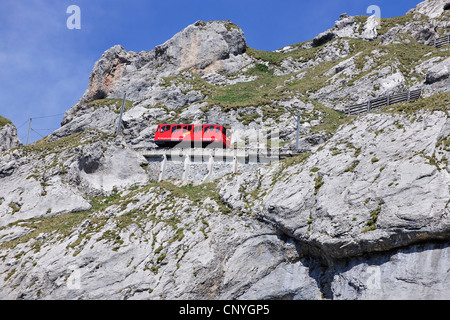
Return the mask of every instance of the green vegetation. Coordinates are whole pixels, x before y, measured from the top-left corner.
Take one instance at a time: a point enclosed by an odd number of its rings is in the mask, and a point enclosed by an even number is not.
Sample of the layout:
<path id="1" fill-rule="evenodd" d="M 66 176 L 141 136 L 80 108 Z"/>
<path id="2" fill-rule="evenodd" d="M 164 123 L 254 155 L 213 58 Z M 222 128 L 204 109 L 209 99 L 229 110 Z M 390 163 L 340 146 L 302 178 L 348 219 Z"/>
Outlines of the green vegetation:
<path id="1" fill-rule="evenodd" d="M 225 28 L 229 31 L 230 31 L 234 29 L 241 30 L 240 27 L 233 23 L 229 20 L 216 20 L 212 21 L 204 21 L 203 23 L 207 25 L 208 25 L 214 22 L 220 22 L 224 24 Z M 202 26 L 204 27 L 198 27 L 201 29 L 206 29 L 206 27 Z"/>
<path id="2" fill-rule="evenodd" d="M 450 152 L 450 136 L 448 135 L 440 139 L 436 144 L 436 148 L 441 148 L 445 151 Z"/>
<path id="3" fill-rule="evenodd" d="M 82 132 L 78 132 L 62 138 L 52 141 L 47 137 L 28 145 L 19 147 L 22 150 L 27 154 L 39 154 L 41 158 L 45 157 L 52 154 L 59 154 L 66 150 L 69 150 L 79 146 L 91 143 L 95 140 L 106 140 L 114 135 L 106 133 L 96 129 L 90 129 Z M 57 161 L 53 164 L 56 165 Z"/>
<path id="4" fill-rule="evenodd" d="M 369 17 L 369 16 L 364 15 L 354 16 L 354 21 L 359 24 L 358 34 L 359 32 L 360 34 L 363 32 L 363 28 Z"/>
<path id="5" fill-rule="evenodd" d="M 311 132 L 316 133 L 324 131 L 328 134 L 334 134 L 340 126 L 351 123 L 356 117 L 354 116 L 347 116 L 344 114 L 324 106 L 318 102 L 312 101 L 314 105 L 316 110 L 320 111 L 322 113 L 323 117 L 319 125 L 312 127 Z"/>
<path id="6" fill-rule="evenodd" d="M 315 58 L 315 56 L 321 49 L 320 47 L 305 49 L 299 49 L 284 53 L 280 52 L 258 50 L 248 47 L 247 46 L 246 53 L 256 59 L 268 62 L 271 64 L 280 65 L 283 60 L 291 56 L 293 60 L 307 61 Z M 295 44 L 290 47 L 298 48 L 303 44 Z"/>
<path id="7" fill-rule="evenodd" d="M 269 74 L 273 74 L 273 71 L 269 69 L 267 65 L 263 64 L 257 63 L 255 67 L 249 70 L 248 73 L 254 75 Z"/>
<path id="8" fill-rule="evenodd" d="M 12 122 L 8 119 L 1 116 L 0 117 L 0 128 L 1 128 L 7 125 L 8 124 L 12 124 Z"/>
<path id="9" fill-rule="evenodd" d="M 282 106 L 269 106 L 267 107 L 262 107 L 261 109 L 263 113 L 263 118 L 262 116 L 263 121 L 266 121 L 268 119 L 272 119 L 278 122 L 280 117 L 287 112 L 285 108 Z"/>
<path id="10" fill-rule="evenodd" d="M 280 100 L 286 96 L 283 92 L 282 88 L 277 88 L 278 86 L 283 84 L 287 77 L 283 76 L 274 76 L 269 73 L 260 72 L 261 75 L 255 80 L 248 82 L 243 82 L 225 87 L 217 87 L 208 99 L 209 105 L 219 105 L 225 112 L 229 110 L 253 106 L 271 105 L 273 100 L 274 101 Z"/>
<path id="11" fill-rule="evenodd" d="M 8 281 L 9 277 L 10 279 L 12 275 L 13 276 L 16 271 L 16 268 L 12 268 L 14 269 L 11 269 L 10 273 L 9 271 L 8 274 L 4 277 L 4 281 Z"/>
<path id="12" fill-rule="evenodd" d="M 346 172 L 354 172 L 355 168 L 359 165 L 360 161 L 357 160 L 353 162 L 348 168 L 344 170 L 344 174 Z"/>
<path id="13" fill-rule="evenodd" d="M 383 203 L 381 200 L 378 204 L 377 208 L 371 211 L 370 213 L 370 217 L 371 219 L 366 223 L 367 227 L 361 232 L 365 233 L 369 231 L 372 231 L 376 229 L 376 223 L 379 215 L 381 211 L 381 206 Z"/>
<path id="14" fill-rule="evenodd" d="M 271 185 L 273 186 L 276 182 L 280 181 L 286 176 L 285 169 L 292 166 L 305 163 L 311 154 L 312 153 L 308 151 L 308 152 L 302 154 L 298 156 L 287 158 L 280 161 L 279 162 L 279 166 L 277 171 L 273 176 Z"/>
<path id="15" fill-rule="evenodd" d="M 250 76 L 258 76 L 255 80 L 222 87 L 209 86 L 204 83 L 203 88 L 208 87 L 208 97 L 206 101 L 211 105 L 218 105 L 222 107 L 224 111 L 245 107 L 254 106 L 272 105 L 276 101 L 291 97 L 293 92 L 301 95 L 311 91 L 315 91 L 326 85 L 326 81 L 332 76 L 324 76 L 323 74 L 343 59 L 332 61 L 322 63 L 314 67 L 307 69 L 306 75 L 298 81 L 290 82 L 293 74 L 278 76 L 273 75 L 272 67 L 277 66 L 285 59 L 289 57 L 297 61 L 307 61 L 315 58 L 316 55 L 322 48 L 300 49 L 285 53 L 262 51 L 250 48 L 247 48 L 247 54 L 260 61 L 255 67 L 245 73 Z M 334 41 L 342 41 L 338 39 Z"/>
<path id="16" fill-rule="evenodd" d="M 405 25 L 413 21 L 420 21 L 430 19 L 426 16 L 421 14 L 408 14 L 401 16 L 389 18 L 381 18 L 381 25 L 379 30 L 378 28 L 378 34 L 380 35 L 384 35 L 389 30 L 394 27 L 398 25 Z"/>
<path id="17" fill-rule="evenodd" d="M 260 118 L 255 114 L 251 115 L 245 112 L 240 112 L 239 108 L 254 107 L 260 107 L 263 112 L 262 121 L 272 118 L 276 121 L 287 111 L 285 107 L 277 106 L 277 102 L 294 96 L 313 103 L 316 111 L 320 112 L 322 117 L 320 125 L 312 127 L 313 133 L 323 131 L 333 134 L 340 125 L 351 122 L 353 117 L 348 117 L 317 102 L 305 97 L 328 85 L 327 81 L 335 74 L 327 74 L 328 71 L 342 61 L 359 53 L 355 60 L 355 64 L 361 71 L 347 80 L 347 84 L 351 85 L 374 70 L 389 66 L 394 62 L 400 66 L 400 70 L 408 81 L 420 81 L 422 76 L 413 72 L 415 66 L 422 62 L 423 55 L 428 55 L 430 59 L 435 56 L 450 57 L 450 52 L 436 50 L 430 46 L 423 45 L 404 34 L 405 42 L 386 45 L 380 45 L 380 40 L 370 41 L 355 39 L 336 39 L 329 42 L 337 46 L 342 45 L 347 42 L 350 49 L 350 56 L 332 61 L 323 62 L 302 71 L 302 78 L 295 77 L 301 72 L 278 76 L 273 74 L 274 67 L 279 67 L 284 59 L 291 58 L 295 61 L 300 62 L 315 59 L 322 47 L 300 49 L 301 44 L 292 45 L 296 50 L 288 52 L 270 52 L 247 48 L 246 53 L 258 60 L 253 68 L 245 72 L 245 75 L 257 77 L 253 81 L 243 82 L 223 87 L 211 85 L 194 73 L 185 78 L 181 75 L 164 78 L 163 86 L 169 86 L 173 83 L 191 90 L 200 91 L 205 97 L 207 104 L 203 109 L 204 112 L 213 106 L 218 106 L 225 112 L 238 109 L 239 119 L 243 124 L 247 125 Z M 398 19 L 390 18 L 387 23 L 399 23 Z M 362 71 L 369 60 L 373 66 Z M 368 19 L 364 16 L 360 16 L 361 20 Z"/>
<path id="18" fill-rule="evenodd" d="M 260 118 L 260 116 L 257 112 L 253 113 L 240 112 L 238 113 L 239 117 L 238 119 L 242 124 L 247 125 L 259 118 Z"/>
<path id="19" fill-rule="evenodd" d="M 438 170 L 439 171 L 443 169 L 448 167 L 448 160 L 445 156 L 441 156 L 439 159 L 437 155 L 436 156 L 436 152 L 432 152 L 434 153 L 430 156 L 428 156 L 422 153 L 421 155 L 428 160 L 427 164 L 435 166 Z M 444 146 L 444 150 L 448 152 L 449 151 L 448 149 L 446 150 Z"/>
<path id="20" fill-rule="evenodd" d="M 205 85 L 208 89 L 206 101 L 211 105 L 218 105 L 224 111 L 248 107 L 256 107 L 263 106 L 263 121 L 269 118 L 277 119 L 286 112 L 284 107 L 276 106 L 277 101 L 290 98 L 294 95 L 314 104 L 316 110 L 321 113 L 324 118 L 320 125 L 313 128 L 314 132 L 323 131 L 333 134 L 340 125 L 351 121 L 352 117 L 347 117 L 342 113 L 333 110 L 313 100 L 304 97 L 316 91 L 325 86 L 332 75 L 324 75 L 328 70 L 344 60 L 344 58 L 333 61 L 324 62 L 316 66 L 306 69 L 305 74 L 301 79 L 295 79 L 297 73 L 279 76 L 275 76 L 272 71 L 272 67 L 277 66 L 285 59 L 289 57 L 297 61 L 307 61 L 314 58 L 322 48 L 300 49 L 285 53 L 263 51 L 247 48 L 247 53 L 264 63 L 257 63 L 255 67 L 247 71 L 247 75 L 258 76 L 255 80 L 222 87 L 212 87 Z M 352 39 L 345 39 L 351 43 L 352 51 L 357 52 L 365 41 Z M 246 117 L 241 117 L 243 123 L 248 124 L 258 118 L 255 116 L 250 119 Z M 335 39 L 338 44 L 343 39 Z"/>
<path id="21" fill-rule="evenodd" d="M 123 99 L 111 99 L 107 98 L 109 99 L 103 99 L 95 100 L 91 102 L 87 105 L 97 107 L 107 107 L 113 110 L 114 112 L 119 114 L 123 103 Z M 124 112 L 125 112 L 131 109 L 135 101 L 131 101 L 127 100 L 125 102 Z"/>
<path id="22" fill-rule="evenodd" d="M 402 102 L 388 107 L 379 112 L 386 113 L 405 113 L 416 117 L 416 113 L 421 110 L 434 112 L 438 111 L 442 111 L 449 115 L 450 107 L 450 92 L 444 92 L 425 98 L 421 98 L 414 102 Z"/>
<path id="23" fill-rule="evenodd" d="M 257 60 L 254 67 L 246 71 L 244 75 L 257 77 L 253 81 L 237 83 L 223 87 L 210 84 L 193 72 L 187 77 L 183 74 L 164 78 L 161 85 L 167 87 L 173 84 L 183 88 L 185 92 L 192 90 L 200 91 L 205 97 L 204 102 L 208 103 L 202 108 L 203 112 L 214 106 L 218 106 L 225 112 L 232 110 L 238 110 L 239 114 L 238 120 L 247 125 L 259 119 L 258 115 L 239 111 L 240 108 L 253 107 L 262 107 L 262 122 L 272 117 L 276 122 L 287 110 L 283 107 L 277 106 L 277 101 L 291 98 L 295 96 L 308 101 L 307 96 L 325 86 L 334 74 L 325 74 L 332 68 L 342 61 L 359 54 L 355 59 L 356 68 L 361 71 L 347 80 L 347 85 L 352 86 L 360 79 L 377 69 L 390 66 L 395 62 L 408 82 L 415 81 L 420 81 L 423 76 L 413 71 L 415 66 L 422 62 L 425 54 L 430 58 L 437 56 L 445 57 L 450 56 L 450 52 L 437 50 L 430 46 L 422 45 L 406 34 L 401 36 L 405 42 L 385 45 L 380 45 L 381 40 L 369 41 L 345 38 L 335 39 L 328 43 L 338 47 L 345 47 L 348 43 L 350 50 L 349 55 L 343 58 L 332 61 L 327 61 L 305 69 L 300 72 L 279 76 L 273 75 L 274 67 L 280 67 L 283 60 L 289 58 L 298 63 L 314 60 L 322 50 L 323 46 L 305 49 L 301 48 L 302 44 L 294 44 L 290 46 L 294 49 L 288 52 L 276 52 L 257 50 L 247 46 L 246 53 Z M 326 115 L 320 125 L 312 128 L 313 132 L 324 131 L 328 133 L 334 133 L 341 124 L 348 122 L 352 119 L 317 102 L 313 101 L 315 109 Z M 422 20 L 427 18 L 421 15 L 406 15 L 398 17 L 382 19 L 382 27 L 378 33 L 383 34 L 396 25 L 409 23 L 414 20 Z M 121 103 L 121 99 L 102 99 L 89 103 L 96 106 L 114 106 L 117 113 Z M 364 16 L 358 16 L 354 19 L 362 26 L 368 17 Z M 184 108 L 180 108 L 170 120 L 177 121 Z M 227 20 L 226 28 L 239 28 Z M 362 71 L 369 61 L 373 66 Z M 127 100 L 127 109 L 131 107 L 132 102 Z M 237 74 L 225 75 L 231 78 Z M 301 72 L 303 77 L 297 77 Z"/>
<path id="24" fill-rule="evenodd" d="M 400 36 L 404 41 L 400 43 L 394 43 L 386 45 L 380 45 L 381 40 L 377 40 L 367 43 L 361 43 L 357 40 L 352 41 L 352 45 L 358 48 L 357 52 L 362 52 L 359 56 L 355 58 L 355 63 L 356 69 L 360 71 L 347 82 L 347 86 L 352 86 L 360 79 L 377 69 L 390 66 L 395 62 L 406 81 L 408 86 L 412 84 L 413 77 L 418 81 L 424 80 L 422 76 L 414 71 L 414 67 L 424 61 L 422 59 L 427 53 L 430 58 L 437 56 L 447 57 L 450 56 L 450 52 L 436 50 L 434 47 L 425 45 L 419 43 L 409 35 L 405 34 Z M 363 70 L 370 58 L 372 61 L 373 67 Z M 375 54 L 373 50 L 377 50 L 380 54 Z"/>
<path id="25" fill-rule="evenodd" d="M 205 199 L 209 198 L 216 201 L 216 202 L 220 207 L 222 213 L 227 214 L 231 212 L 231 209 L 225 205 L 219 197 L 218 192 L 216 188 L 216 184 L 212 182 L 199 185 L 196 186 L 192 185 L 187 185 L 179 187 L 174 185 L 169 182 L 164 181 L 159 183 L 155 183 L 154 186 L 158 186 L 170 191 L 170 195 L 168 196 L 168 200 L 173 200 L 181 198 L 192 200 L 194 205 L 200 205 Z"/>
<path id="26" fill-rule="evenodd" d="M 58 234 L 58 237 L 64 238 L 70 235 L 73 231 L 74 226 L 79 225 L 82 221 L 86 219 L 88 212 L 83 212 L 79 213 L 72 213 L 46 218 L 41 218 L 26 220 L 22 220 L 11 224 L 0 229 L 11 227 L 13 225 L 19 225 L 30 229 L 32 231 L 23 236 L 10 241 L 4 242 L 0 245 L 0 248 L 13 248 L 19 244 L 31 241 L 37 238 L 40 233 L 48 234 L 53 233 Z M 34 246 L 39 248 L 42 243 L 39 243 L 39 246 Z M 39 240 L 35 240 L 37 243 Z"/>
<path id="27" fill-rule="evenodd" d="M 426 54 L 428 59 L 436 56 L 449 57 L 450 52 L 423 45 L 414 40 L 407 35 L 403 35 L 405 42 L 386 45 L 380 45 L 380 40 L 366 41 L 355 39 L 334 39 L 329 44 L 341 45 L 347 41 L 350 47 L 350 54 L 344 58 L 321 63 L 296 73 L 279 76 L 274 75 L 274 67 L 280 67 L 283 60 L 289 58 L 300 63 L 315 59 L 323 47 L 300 49 L 301 44 L 291 45 L 298 50 L 287 52 L 270 52 L 247 48 L 246 53 L 257 60 L 254 67 L 246 71 L 244 75 L 256 77 L 253 81 L 238 83 L 224 87 L 211 85 L 191 71 L 189 78 L 181 75 L 164 78 L 161 86 L 168 87 L 175 83 L 187 91 L 194 90 L 200 91 L 205 97 L 206 107 L 217 106 L 225 112 L 232 110 L 237 111 L 239 121 L 246 125 L 259 119 L 263 121 L 270 119 L 277 121 L 290 110 L 278 104 L 280 100 L 296 97 L 314 105 L 314 111 L 303 114 L 303 121 L 320 120 L 320 124 L 311 129 L 312 133 L 322 132 L 333 134 L 341 125 L 351 123 L 355 117 L 345 115 L 306 97 L 325 86 L 334 75 L 326 72 L 341 62 L 360 53 L 355 59 L 355 67 L 360 72 L 348 80 L 347 85 L 354 85 L 358 80 L 379 68 L 389 66 L 395 61 L 402 73 L 409 82 L 414 76 L 420 80 L 420 75 L 414 73 L 414 67 L 423 62 L 423 58 Z M 68 247 L 76 249 L 89 239 L 93 233 L 101 231 L 108 221 L 113 220 L 118 231 L 105 230 L 99 240 L 111 242 L 116 250 L 124 243 L 119 232 L 133 224 L 143 227 L 144 223 L 151 221 L 164 224 L 174 229 L 174 234 L 169 243 L 181 241 L 187 231 L 186 226 L 180 227 L 181 221 L 173 207 L 178 199 L 185 199 L 191 201 L 193 206 L 201 207 L 207 198 L 211 199 L 222 214 L 231 214 L 231 210 L 220 198 L 215 184 L 176 186 L 168 182 L 162 182 L 134 188 L 126 197 L 119 193 L 115 193 L 107 197 L 94 197 L 90 199 L 92 209 L 82 212 L 65 214 L 58 216 L 20 221 L 15 223 L 30 229 L 29 233 L 19 238 L 1 244 L 2 248 L 34 240 L 41 233 L 64 237 L 71 235 L 88 218 L 90 223 L 86 230 Z M 45 138 L 27 146 L 19 147 L 27 153 L 39 154 L 43 157 L 50 155 L 55 155 L 53 166 L 58 166 L 57 156 L 62 152 L 93 141 L 93 139 L 107 139 L 113 137 L 98 130 L 88 130 L 53 141 Z M 401 103 L 382 109 L 381 113 L 405 113 L 415 117 L 417 112 L 421 110 L 449 112 L 450 102 L 450 91 L 411 103 Z M 272 185 L 286 176 L 285 169 L 292 166 L 305 163 L 311 152 L 283 160 L 273 177 Z M 151 192 L 164 193 L 164 202 L 149 203 L 129 211 L 128 206 L 139 201 L 136 196 L 140 193 Z M 411 14 L 406 16 L 383 19 L 379 34 L 384 34 L 395 25 L 407 23 L 415 19 Z M 123 99 L 101 99 L 88 103 L 92 107 L 106 107 L 119 114 Z M 374 230 L 381 207 L 380 203 L 370 214 L 371 218 L 363 232 Z M 431 165 L 436 165 L 440 170 L 440 164 L 446 164 L 448 159 L 434 155 L 426 157 Z M 450 148 L 450 141 L 448 137 L 444 137 L 436 144 L 436 148 L 448 152 Z M 322 175 L 314 178 L 314 193 L 316 196 L 324 183 Z M 113 206 L 115 211 L 124 213 L 110 218 L 100 213 Z M 356 159 L 342 172 L 354 172 L 360 162 Z M 158 255 L 157 264 L 165 258 L 164 248 L 160 246 L 155 251 Z M 347 142 L 346 148 L 354 149 L 354 157 L 358 157 L 362 150 Z M 37 173 L 28 176 L 41 182 L 43 189 L 46 185 Z M 246 112 L 245 107 L 260 107 L 259 112 L 252 113 Z M 170 217 L 157 214 L 158 211 L 174 211 Z M 126 100 L 125 111 L 130 110 L 135 102 Z M 12 203 L 8 205 L 15 214 L 21 208 Z M 178 119 L 184 108 L 177 109 L 172 120 Z M 0 127 L 12 122 L 0 116 Z M 337 155 L 345 151 L 336 147 L 331 150 L 333 155 Z M 368 16 L 357 16 L 355 21 L 364 23 Z M 207 222 L 203 219 L 202 231 L 206 237 Z M 318 167 L 310 168 L 311 176 L 320 171 Z M 167 107 L 159 105 L 154 107 L 170 112 Z M 231 23 L 227 23 L 226 28 L 239 28 Z M 366 65 L 372 60 L 373 67 L 365 69 Z M 373 157 L 371 163 L 379 162 L 378 158 Z M 402 129 L 404 125 L 396 123 L 397 128 Z M 258 190 L 246 195 L 255 196 Z M 35 249 L 41 247 L 38 239 Z M 62 167 L 61 175 L 68 171 Z M 426 19 L 423 15 L 415 20 Z"/>
<path id="28" fill-rule="evenodd" d="M 160 263 L 165 259 L 166 255 L 165 253 L 161 254 L 157 259 L 157 263 Z"/>
<path id="29" fill-rule="evenodd" d="M 225 23 L 225 28 L 229 31 L 234 30 L 232 29 L 241 30 L 240 27 L 233 23 L 229 21 L 227 21 L 226 25 Z"/>
<path id="30" fill-rule="evenodd" d="M 317 195 L 319 190 L 322 186 L 324 184 L 322 176 L 319 176 L 314 179 L 315 183 L 315 188 L 314 186 L 315 192 L 314 190 L 314 195 Z"/>
<path id="31" fill-rule="evenodd" d="M 187 87 L 190 89 L 182 92 L 185 93 L 191 90 L 200 91 L 203 95 L 207 96 L 211 94 L 216 88 L 214 85 L 210 84 L 206 81 L 193 72 L 189 72 L 189 77 L 185 77 L 181 75 L 170 76 L 168 77 L 162 78 L 163 82 L 160 85 L 164 87 L 169 87 L 173 84 L 179 87 Z"/>
<path id="32" fill-rule="evenodd" d="M 116 192 L 108 196 L 100 196 L 89 198 L 92 208 L 86 211 L 26 220 L 21 220 L 0 228 L 0 230 L 10 228 L 16 225 L 30 229 L 26 235 L 0 244 L 0 248 L 13 248 L 22 243 L 31 242 L 32 247 L 35 251 L 39 251 L 42 245 L 46 245 L 52 239 L 56 240 L 69 238 L 75 232 L 79 233 L 77 239 L 66 247 L 74 250 L 74 255 L 79 254 L 87 242 L 93 235 L 100 234 L 96 241 L 105 241 L 112 244 L 112 250 L 117 251 L 124 242 L 120 235 L 121 230 L 125 230 L 131 225 L 135 225 L 143 230 L 148 222 L 161 223 L 169 227 L 174 231 L 174 235 L 167 244 L 183 240 L 186 227 L 180 227 L 181 221 L 178 212 L 175 208 L 175 203 L 180 199 L 186 199 L 192 201 L 192 205 L 201 208 L 205 199 L 211 198 L 217 205 L 221 214 L 231 214 L 231 210 L 220 200 L 215 184 L 211 183 L 195 186 L 190 185 L 179 187 L 167 182 L 160 183 L 153 183 L 140 187 L 130 188 L 129 192 L 125 195 Z M 149 193 L 164 194 L 164 200 L 157 203 L 145 203 L 137 209 L 128 209 L 129 205 L 139 202 L 139 195 Z M 112 216 L 101 214 L 108 209 L 113 209 L 116 213 L 125 212 Z M 202 232 L 206 235 L 207 222 L 203 219 L 198 223 L 202 224 Z M 46 240 L 36 240 L 40 234 L 50 235 Z M 14 204 L 10 204 L 11 208 L 17 212 L 21 208 Z M 172 211 L 170 216 L 161 213 Z M 103 230 L 107 225 L 115 227 Z M 157 253 L 163 249 L 157 248 Z M 82 224 L 84 229 L 79 231 Z M 90 221 L 86 226 L 85 221 Z"/>
<path id="33" fill-rule="evenodd" d="M 19 206 L 15 203 L 10 203 L 8 206 L 12 209 L 12 213 L 10 214 L 14 214 L 20 211 L 21 207 Z"/>

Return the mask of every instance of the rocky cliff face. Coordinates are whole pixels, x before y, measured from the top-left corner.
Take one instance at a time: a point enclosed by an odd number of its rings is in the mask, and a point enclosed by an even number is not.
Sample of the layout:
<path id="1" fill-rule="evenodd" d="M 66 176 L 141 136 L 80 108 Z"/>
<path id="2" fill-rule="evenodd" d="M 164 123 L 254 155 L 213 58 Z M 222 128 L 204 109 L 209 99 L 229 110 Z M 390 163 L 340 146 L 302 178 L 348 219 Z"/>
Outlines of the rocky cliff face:
<path id="1" fill-rule="evenodd" d="M 22 144 L 17 136 L 17 130 L 10 120 L 0 116 L 0 152 L 2 152 L 19 146 L 22 145 Z"/>
<path id="2" fill-rule="evenodd" d="M 413 14 L 418 13 L 423 14 L 433 19 L 441 17 L 444 13 L 446 11 L 450 10 L 449 2 L 446 0 L 433 0 L 431 1 L 426 1 L 422 2 L 408 12 L 409 14 Z"/>
<path id="3" fill-rule="evenodd" d="M 449 196 L 449 46 L 439 49 L 428 45 L 433 37 L 448 32 L 449 12 L 442 1 L 425 1 L 402 17 L 383 19 L 378 29 L 374 17 L 342 15 L 333 28 L 304 43 L 290 45 L 271 53 L 247 47 L 242 30 L 229 21 L 196 22 L 150 52 L 133 53 L 118 45 L 106 51 L 93 67 L 87 91 L 76 105 L 66 112 L 61 128 L 41 141 L 4 152 L 0 155 L 0 297 L 16 299 L 356 299 L 449 299 L 449 241 L 450 237 Z M 156 182 L 150 164 L 136 149 L 149 146 L 158 122 L 220 122 L 231 127 L 236 143 L 248 138 L 253 145 L 257 141 L 251 130 L 267 133 L 279 129 L 282 146 L 294 146 L 297 111 L 302 111 L 301 146 L 305 154 L 274 163 L 239 167 L 238 174 L 222 172 L 212 183 L 183 184 L 179 181 Z M 422 88 L 425 97 L 416 102 L 393 105 L 378 112 L 351 118 L 339 113 L 346 105 L 409 88 Z M 121 136 L 114 135 L 124 93 L 127 99 Z"/>

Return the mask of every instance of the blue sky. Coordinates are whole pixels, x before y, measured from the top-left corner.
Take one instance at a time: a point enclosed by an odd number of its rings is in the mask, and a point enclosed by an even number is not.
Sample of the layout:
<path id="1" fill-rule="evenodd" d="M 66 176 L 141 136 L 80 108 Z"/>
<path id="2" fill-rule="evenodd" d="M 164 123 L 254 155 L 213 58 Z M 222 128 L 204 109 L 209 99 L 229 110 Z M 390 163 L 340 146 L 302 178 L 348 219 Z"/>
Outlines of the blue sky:
<path id="1" fill-rule="evenodd" d="M 89 76 L 94 64 L 105 50 L 117 44 L 135 52 L 152 50 L 155 46 L 163 43 L 188 25 L 198 20 L 230 20 L 242 28 L 249 46 L 261 50 L 275 50 L 284 46 L 308 40 L 333 26 L 340 14 L 358 15 L 365 14 L 369 5 L 379 5 L 382 18 L 403 15 L 422 0 L 356 0 L 352 1 L 334 0 L 311 1 L 293 0 L 226 0 L 175 0 L 159 1 L 129 0 L 125 1 L 111 0 L 0 0 L 0 115 L 11 119 L 18 128 L 18 136 L 25 144 L 28 128 L 28 119 L 34 117 L 30 142 L 37 140 L 59 128 L 63 113 L 77 102 L 87 88 Z M 65 12 L 70 5 L 77 5 L 81 10 L 81 30 L 68 30 L 66 23 L 71 14 Z M 38 117 L 58 115 L 46 118 Z"/>

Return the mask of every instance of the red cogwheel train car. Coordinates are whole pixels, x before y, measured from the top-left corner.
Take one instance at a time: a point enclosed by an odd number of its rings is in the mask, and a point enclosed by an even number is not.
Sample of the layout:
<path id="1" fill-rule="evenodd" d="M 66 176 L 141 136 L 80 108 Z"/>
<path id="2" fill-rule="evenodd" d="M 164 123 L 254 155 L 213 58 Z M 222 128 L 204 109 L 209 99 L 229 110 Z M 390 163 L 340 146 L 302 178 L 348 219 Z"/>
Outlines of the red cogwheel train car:
<path id="1" fill-rule="evenodd" d="M 202 148 L 209 145 L 214 145 L 219 147 L 228 148 L 231 146 L 231 133 L 223 125 L 209 124 L 204 125 L 184 124 L 160 124 L 157 128 L 154 141 L 159 147 L 172 147 L 179 144 L 184 145 L 197 146 L 201 144 Z"/>

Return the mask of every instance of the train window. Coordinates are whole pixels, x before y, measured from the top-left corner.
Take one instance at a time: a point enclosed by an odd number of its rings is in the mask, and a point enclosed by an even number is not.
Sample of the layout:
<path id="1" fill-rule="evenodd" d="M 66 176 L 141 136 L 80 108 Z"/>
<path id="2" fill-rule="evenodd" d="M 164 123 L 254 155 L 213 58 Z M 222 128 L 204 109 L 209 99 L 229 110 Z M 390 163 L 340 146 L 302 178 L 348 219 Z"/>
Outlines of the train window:
<path id="1" fill-rule="evenodd" d="M 192 126 L 190 125 L 185 125 L 187 126 L 183 126 L 183 133 L 190 132 L 192 130 Z"/>
<path id="2" fill-rule="evenodd" d="M 213 131 L 214 129 L 214 127 L 212 126 L 206 126 L 205 129 L 204 133 L 206 134 L 208 131 Z"/>
<path id="3" fill-rule="evenodd" d="M 194 129 L 194 133 L 196 133 L 200 131 L 202 131 L 202 126 L 195 126 Z"/>
<path id="4" fill-rule="evenodd" d="M 176 131 L 181 130 L 182 126 L 181 128 L 181 125 L 176 125 L 178 126 L 173 125 L 175 126 L 172 126 L 172 132 L 171 130 L 172 133 Z"/>
<path id="5" fill-rule="evenodd" d="M 162 126 L 160 132 L 162 133 L 166 132 L 170 130 L 170 126 L 166 125 L 164 126 Z"/>
<path id="6" fill-rule="evenodd" d="M 220 127 L 216 127 L 215 131 L 216 133 L 220 133 L 221 129 L 220 131 Z"/>

